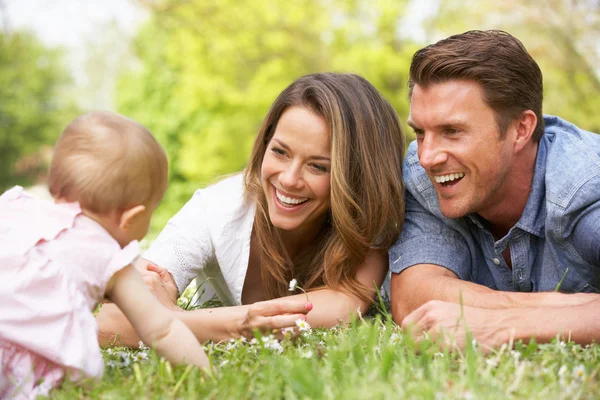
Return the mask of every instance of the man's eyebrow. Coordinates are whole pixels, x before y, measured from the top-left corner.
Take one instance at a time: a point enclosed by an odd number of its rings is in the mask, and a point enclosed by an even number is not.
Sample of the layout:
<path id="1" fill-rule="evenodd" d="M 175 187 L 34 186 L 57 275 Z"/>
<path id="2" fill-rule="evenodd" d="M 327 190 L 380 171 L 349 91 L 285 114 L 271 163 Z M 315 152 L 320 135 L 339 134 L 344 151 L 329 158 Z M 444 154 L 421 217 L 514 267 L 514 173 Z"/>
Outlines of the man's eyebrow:
<path id="1" fill-rule="evenodd" d="M 420 128 L 414 124 L 411 120 L 407 120 L 407 125 L 413 129 L 414 130 L 421 130 L 421 128 Z"/>

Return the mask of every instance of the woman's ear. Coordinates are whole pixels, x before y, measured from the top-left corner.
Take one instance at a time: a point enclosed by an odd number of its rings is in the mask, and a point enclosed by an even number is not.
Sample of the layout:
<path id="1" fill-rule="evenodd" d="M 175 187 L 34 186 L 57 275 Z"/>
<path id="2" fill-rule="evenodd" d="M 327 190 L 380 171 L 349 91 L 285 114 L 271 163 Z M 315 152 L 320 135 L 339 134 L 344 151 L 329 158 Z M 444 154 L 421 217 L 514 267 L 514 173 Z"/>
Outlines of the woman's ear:
<path id="1" fill-rule="evenodd" d="M 120 219 L 119 224 L 119 228 L 124 231 L 127 231 L 131 225 L 135 220 L 138 217 L 145 212 L 146 206 L 142 205 L 138 205 L 127 209 L 122 213 Z"/>

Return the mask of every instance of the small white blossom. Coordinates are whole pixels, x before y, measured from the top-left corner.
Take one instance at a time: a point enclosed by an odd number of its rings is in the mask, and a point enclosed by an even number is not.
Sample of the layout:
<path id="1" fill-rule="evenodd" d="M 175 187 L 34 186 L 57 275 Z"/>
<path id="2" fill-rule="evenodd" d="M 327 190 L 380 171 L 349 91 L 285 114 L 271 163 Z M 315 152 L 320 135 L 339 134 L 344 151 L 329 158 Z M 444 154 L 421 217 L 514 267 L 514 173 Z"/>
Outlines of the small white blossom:
<path id="1" fill-rule="evenodd" d="M 487 365 L 493 368 L 496 368 L 498 365 L 498 360 L 494 358 L 495 359 L 487 359 L 486 362 Z"/>
<path id="2" fill-rule="evenodd" d="M 396 333 L 394 333 L 390 336 L 390 340 L 391 344 L 395 345 L 401 343 L 402 339 L 402 337 Z"/>
<path id="3" fill-rule="evenodd" d="M 131 361 L 130 356 L 128 353 L 124 352 L 119 352 L 118 355 L 121 361 L 119 365 L 122 367 L 126 367 L 130 365 Z"/>
<path id="4" fill-rule="evenodd" d="M 558 375 L 559 377 L 563 377 L 567 375 L 568 369 L 566 365 L 562 365 L 558 371 Z"/>
<path id="5" fill-rule="evenodd" d="M 147 350 L 150 348 L 148 347 L 140 340 L 138 343 L 138 348 L 141 350 Z"/>
<path id="6" fill-rule="evenodd" d="M 312 358 L 313 354 L 312 350 L 308 350 L 304 352 L 300 355 L 304 358 Z"/>
<path id="7" fill-rule="evenodd" d="M 471 345 L 472 343 L 472 347 L 475 349 L 477 349 L 478 345 L 478 343 L 476 339 L 473 339 Z"/>
<path id="8" fill-rule="evenodd" d="M 106 353 L 110 355 L 113 355 L 114 353 L 113 349 L 112 348 L 108 348 L 107 350 L 106 348 Z"/>
<path id="9" fill-rule="evenodd" d="M 434 353 L 434 358 L 444 358 L 444 353 L 439 352 L 435 352 L 437 353 Z"/>
<path id="10" fill-rule="evenodd" d="M 148 359 L 148 353 L 145 351 L 140 351 L 134 355 L 134 360 L 138 362 L 140 362 Z"/>
<path id="11" fill-rule="evenodd" d="M 519 351 L 517 351 L 513 350 L 512 352 L 511 350 L 511 355 L 512 355 L 515 362 L 518 362 L 520 358 L 521 354 Z"/>
<path id="12" fill-rule="evenodd" d="M 580 380 L 584 378 L 585 376 L 585 369 L 583 365 L 579 365 L 573 369 L 573 377 L 576 379 Z"/>
<path id="13" fill-rule="evenodd" d="M 285 337 L 290 337 L 294 335 L 294 328 L 292 327 L 281 328 L 281 334 Z"/>
<path id="14" fill-rule="evenodd" d="M 257 338 L 252 338 L 249 343 L 251 344 L 249 345 L 257 345 L 259 342 Z"/>
<path id="15" fill-rule="evenodd" d="M 295 322 L 297 326 L 301 332 L 309 332 L 311 331 L 311 327 L 307 321 L 302 319 L 297 319 Z"/>
<path id="16" fill-rule="evenodd" d="M 297 289 L 298 283 L 297 279 L 292 279 L 289 283 L 289 291 L 295 291 Z"/>

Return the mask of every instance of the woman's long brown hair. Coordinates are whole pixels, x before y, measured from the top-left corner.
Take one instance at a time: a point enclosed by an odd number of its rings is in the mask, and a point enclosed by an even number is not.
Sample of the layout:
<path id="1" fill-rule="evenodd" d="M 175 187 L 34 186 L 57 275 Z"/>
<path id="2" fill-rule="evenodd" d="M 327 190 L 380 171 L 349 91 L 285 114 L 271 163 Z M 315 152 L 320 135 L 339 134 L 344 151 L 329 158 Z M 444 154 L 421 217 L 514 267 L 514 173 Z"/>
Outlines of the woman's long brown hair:
<path id="1" fill-rule="evenodd" d="M 402 162 L 405 144 L 404 134 L 395 110 L 367 80 L 355 74 L 322 73 L 304 76 L 294 82 L 279 95 L 268 112 L 257 135 L 249 164 L 245 172 L 245 195 L 256 202 L 256 214 L 253 230 L 254 239 L 259 242 L 262 284 L 265 296 L 270 299 L 289 295 L 288 282 L 295 277 L 305 289 L 329 288 L 341 290 L 367 301 L 373 300 L 373 289 L 360 284 L 356 279 L 356 271 L 372 247 L 387 251 L 398 238 L 404 218 L 404 188 L 402 178 Z M 261 167 L 263 158 L 281 116 L 288 107 L 303 107 L 324 118 L 329 129 L 331 141 L 331 206 L 327 220 L 318 236 L 310 247 L 304 249 L 292 260 L 282 243 L 279 229 L 273 226 L 269 218 L 267 202 L 261 180 Z"/>

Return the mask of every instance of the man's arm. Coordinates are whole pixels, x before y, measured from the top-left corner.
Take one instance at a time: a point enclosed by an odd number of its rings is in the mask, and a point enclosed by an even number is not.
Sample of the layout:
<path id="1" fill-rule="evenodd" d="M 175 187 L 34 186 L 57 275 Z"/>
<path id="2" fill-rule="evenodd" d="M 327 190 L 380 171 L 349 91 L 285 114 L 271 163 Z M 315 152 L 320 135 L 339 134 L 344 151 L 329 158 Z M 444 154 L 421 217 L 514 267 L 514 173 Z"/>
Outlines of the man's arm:
<path id="1" fill-rule="evenodd" d="M 393 316 L 396 323 L 401 324 L 404 318 L 414 310 L 432 300 L 439 300 L 474 307 L 486 309 L 501 309 L 574 306 L 583 304 L 600 299 L 600 295 L 587 293 L 569 294 L 554 292 L 526 293 L 497 291 L 478 284 L 459 279 L 452 271 L 440 266 L 428 264 L 421 264 L 410 267 L 398 274 L 392 274 L 391 287 L 391 304 Z"/>
<path id="2" fill-rule="evenodd" d="M 526 308 L 486 309 L 439 301 L 430 301 L 410 314 L 402 321 L 402 328 L 410 330 L 417 342 L 424 338 L 423 332 L 430 338 L 445 346 L 452 348 L 464 348 L 469 336 L 477 341 L 484 352 L 511 341 L 518 340 L 527 341 L 534 337 L 537 343 L 545 343 L 557 337 L 562 340 L 570 340 L 580 344 L 587 344 L 600 340 L 600 298 L 578 305 Z"/>

